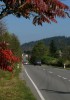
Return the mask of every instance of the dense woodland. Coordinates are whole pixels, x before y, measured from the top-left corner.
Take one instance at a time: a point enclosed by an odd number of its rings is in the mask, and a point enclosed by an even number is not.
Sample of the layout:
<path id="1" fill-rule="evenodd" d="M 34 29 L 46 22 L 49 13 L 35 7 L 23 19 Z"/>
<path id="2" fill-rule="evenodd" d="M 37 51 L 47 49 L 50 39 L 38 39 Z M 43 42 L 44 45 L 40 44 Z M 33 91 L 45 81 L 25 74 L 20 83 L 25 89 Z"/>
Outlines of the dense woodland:
<path id="1" fill-rule="evenodd" d="M 60 36 L 56 36 L 58 37 L 53 37 L 44 39 L 37 41 L 35 41 L 23 44 L 21 47 L 24 53 L 26 53 L 30 55 L 31 56 L 30 61 L 32 63 L 37 59 L 41 59 L 42 63 L 45 64 L 57 66 L 64 66 L 65 63 L 67 67 L 70 67 L 70 37 Z"/>
<path id="2" fill-rule="evenodd" d="M 70 46 L 70 37 L 60 36 L 54 36 L 56 37 L 52 37 L 43 39 L 37 41 L 33 41 L 28 43 L 25 43 L 21 45 L 22 49 L 24 52 L 29 51 L 31 51 L 35 44 L 40 41 L 43 41 L 48 48 L 49 46 L 51 41 L 54 40 L 55 44 L 57 48 L 62 50 L 63 49 L 66 47 Z"/>

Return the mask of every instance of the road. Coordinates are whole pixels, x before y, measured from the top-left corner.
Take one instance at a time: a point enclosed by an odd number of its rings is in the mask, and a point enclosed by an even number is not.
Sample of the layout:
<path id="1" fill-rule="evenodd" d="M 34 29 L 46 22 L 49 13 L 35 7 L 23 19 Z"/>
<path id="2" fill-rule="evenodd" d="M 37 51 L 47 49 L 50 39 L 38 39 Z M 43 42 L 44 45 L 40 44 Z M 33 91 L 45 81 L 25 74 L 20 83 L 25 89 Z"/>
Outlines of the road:
<path id="1" fill-rule="evenodd" d="M 44 66 L 46 65 L 38 66 L 28 65 L 24 65 L 24 69 L 22 73 L 23 73 L 23 76 L 26 81 L 27 85 L 31 88 L 31 90 L 37 98 L 37 100 L 70 100 L 70 71 L 68 70 L 56 68 L 54 68 L 50 66 Z"/>

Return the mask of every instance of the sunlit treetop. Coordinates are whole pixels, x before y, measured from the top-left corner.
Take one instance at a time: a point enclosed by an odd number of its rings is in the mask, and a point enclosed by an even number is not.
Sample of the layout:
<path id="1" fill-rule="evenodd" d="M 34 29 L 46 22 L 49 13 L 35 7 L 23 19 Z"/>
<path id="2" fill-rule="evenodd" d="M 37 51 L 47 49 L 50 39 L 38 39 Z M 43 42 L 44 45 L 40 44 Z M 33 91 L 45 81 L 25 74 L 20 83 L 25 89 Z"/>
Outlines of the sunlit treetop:
<path id="1" fill-rule="evenodd" d="M 33 23 L 34 25 L 39 24 L 37 25 L 42 25 L 43 22 L 51 23 L 52 21 L 56 23 L 57 23 L 56 18 L 57 17 L 61 17 L 63 18 L 70 17 L 69 15 L 70 9 L 70 7 L 69 7 L 61 2 L 62 1 L 56 0 L 0 0 L 2 3 L 0 5 L 0 10 L 1 8 L 0 13 L 0 19 L 1 19 L 6 16 L 10 14 L 17 15 L 15 16 L 20 17 L 22 16 L 26 18 L 31 18 L 29 17 L 33 16 Z"/>

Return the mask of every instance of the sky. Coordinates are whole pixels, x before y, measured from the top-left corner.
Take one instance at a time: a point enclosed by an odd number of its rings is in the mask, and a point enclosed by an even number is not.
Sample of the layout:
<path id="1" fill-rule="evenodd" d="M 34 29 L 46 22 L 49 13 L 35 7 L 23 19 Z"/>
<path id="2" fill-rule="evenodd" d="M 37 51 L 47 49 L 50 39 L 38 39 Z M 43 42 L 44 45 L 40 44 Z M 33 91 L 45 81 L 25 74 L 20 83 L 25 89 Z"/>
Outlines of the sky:
<path id="1" fill-rule="evenodd" d="M 30 19 L 25 19 L 24 17 L 18 18 L 16 16 L 12 15 L 8 15 L 8 16 L 3 18 L 4 21 L 9 32 L 10 33 L 12 34 L 13 33 L 17 36 L 21 44 L 28 43 L 29 42 L 38 40 L 51 37 L 58 36 L 66 36 L 66 37 L 70 36 L 70 18 L 68 18 L 68 17 L 64 19 L 62 18 L 57 18 L 57 22 L 59 22 L 57 24 L 52 22 L 51 24 L 45 23 L 43 23 L 43 26 L 38 26 L 40 25 L 34 26 L 32 23 L 32 19 L 28 20 Z M 69 6 L 70 6 L 70 0 L 62 0 L 63 2 Z"/>

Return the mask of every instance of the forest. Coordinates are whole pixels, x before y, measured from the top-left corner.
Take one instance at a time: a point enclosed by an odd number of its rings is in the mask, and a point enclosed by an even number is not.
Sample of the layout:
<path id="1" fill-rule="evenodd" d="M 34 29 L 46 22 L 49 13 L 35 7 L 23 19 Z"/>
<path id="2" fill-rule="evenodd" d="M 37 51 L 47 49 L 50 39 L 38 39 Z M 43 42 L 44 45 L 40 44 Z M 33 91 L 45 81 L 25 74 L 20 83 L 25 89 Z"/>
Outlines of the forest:
<path id="1" fill-rule="evenodd" d="M 70 37 L 60 36 L 56 36 L 54 37 L 48 38 L 36 41 L 31 41 L 33 42 L 26 43 L 22 45 L 21 46 L 23 52 L 28 54 L 32 57 L 29 59 L 32 64 L 34 61 L 34 60 L 39 59 L 41 59 L 42 63 L 45 64 L 57 66 L 63 67 L 65 63 L 68 68 L 70 65 Z"/>
<path id="2" fill-rule="evenodd" d="M 22 49 L 22 50 L 26 52 L 27 51 L 31 51 L 33 47 L 37 42 L 42 41 L 44 42 L 47 47 L 49 47 L 50 42 L 53 40 L 54 40 L 55 44 L 58 49 L 64 49 L 66 47 L 70 46 L 70 37 L 60 36 L 54 36 L 56 37 L 52 37 L 39 40 L 35 41 L 30 41 L 32 42 L 25 43 L 21 45 Z"/>

